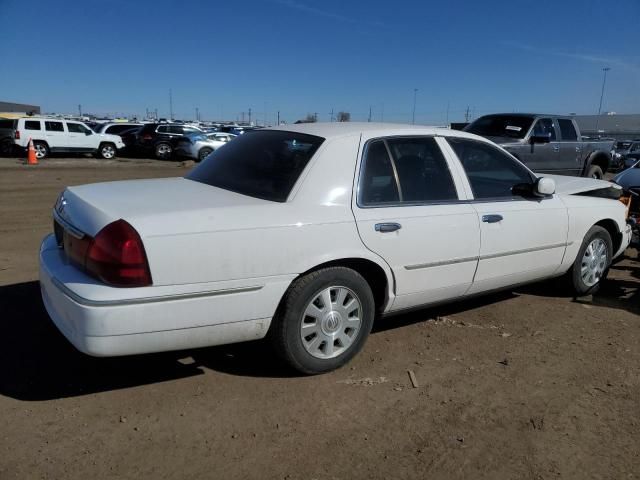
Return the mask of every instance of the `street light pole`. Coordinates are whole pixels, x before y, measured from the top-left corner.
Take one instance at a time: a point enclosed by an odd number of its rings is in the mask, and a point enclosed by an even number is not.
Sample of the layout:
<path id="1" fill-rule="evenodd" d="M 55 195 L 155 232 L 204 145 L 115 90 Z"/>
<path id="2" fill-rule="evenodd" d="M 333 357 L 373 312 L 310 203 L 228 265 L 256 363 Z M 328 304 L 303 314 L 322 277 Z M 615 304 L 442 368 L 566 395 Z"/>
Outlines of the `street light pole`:
<path id="1" fill-rule="evenodd" d="M 416 102 L 416 98 L 418 89 L 416 88 L 414 88 L 414 92 L 413 107 L 412 120 L 412 124 L 415 124 L 415 116 Z"/>
<path id="2" fill-rule="evenodd" d="M 603 99 L 605 88 L 607 73 L 611 68 L 609 67 L 605 67 L 602 69 L 604 73 L 603 76 L 603 81 L 602 85 L 600 101 L 599 105 L 598 114 L 596 121 L 596 126 L 595 130 L 596 135 L 598 134 L 599 120 L 600 118 Z"/>

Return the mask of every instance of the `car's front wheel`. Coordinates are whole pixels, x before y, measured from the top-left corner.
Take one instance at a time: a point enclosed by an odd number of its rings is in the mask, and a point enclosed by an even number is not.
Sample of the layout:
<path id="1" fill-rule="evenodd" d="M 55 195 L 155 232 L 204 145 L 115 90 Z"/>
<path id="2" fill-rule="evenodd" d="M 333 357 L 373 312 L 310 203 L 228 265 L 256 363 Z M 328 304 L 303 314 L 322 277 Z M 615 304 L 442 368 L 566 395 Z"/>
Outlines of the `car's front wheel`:
<path id="1" fill-rule="evenodd" d="M 116 148 L 114 144 L 110 143 L 104 143 L 99 146 L 98 152 L 99 156 L 104 159 L 113 159 L 116 155 Z"/>
<path id="2" fill-rule="evenodd" d="M 593 226 L 586 234 L 576 259 L 571 270 L 569 271 L 571 283 L 576 294 L 583 295 L 596 292 L 600 287 L 602 282 L 607 276 L 612 259 L 613 251 L 611 236 L 607 230 L 599 226 Z"/>
<path id="3" fill-rule="evenodd" d="M 597 179 L 602 179 L 604 175 L 601 167 L 597 165 L 591 165 L 588 171 L 587 177 Z"/>
<path id="4" fill-rule="evenodd" d="M 371 288 L 365 279 L 356 271 L 343 267 L 331 267 L 312 272 L 297 279 L 288 290 L 274 318 L 270 333 L 271 338 L 277 352 L 290 366 L 302 373 L 309 374 L 318 374 L 339 368 L 350 360 L 361 350 L 372 327 L 375 311 L 375 304 Z"/>
<path id="5" fill-rule="evenodd" d="M 198 160 L 201 161 L 205 159 L 208 155 L 212 153 L 213 149 L 205 147 L 200 150 L 198 154 Z"/>

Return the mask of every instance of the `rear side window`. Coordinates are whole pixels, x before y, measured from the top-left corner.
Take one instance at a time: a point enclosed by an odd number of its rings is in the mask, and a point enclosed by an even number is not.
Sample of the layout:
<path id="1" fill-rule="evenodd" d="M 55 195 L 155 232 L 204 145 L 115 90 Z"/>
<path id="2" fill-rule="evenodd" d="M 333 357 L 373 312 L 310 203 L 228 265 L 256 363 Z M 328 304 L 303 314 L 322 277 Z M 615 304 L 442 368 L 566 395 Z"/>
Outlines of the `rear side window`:
<path id="1" fill-rule="evenodd" d="M 104 133 L 117 135 L 125 131 L 130 130 L 136 127 L 133 125 L 113 125 L 109 127 L 108 127 Z"/>
<path id="2" fill-rule="evenodd" d="M 558 122 L 561 132 L 562 140 L 567 141 L 577 141 L 577 134 L 574 126 L 572 121 L 567 119 L 559 119 Z"/>
<path id="3" fill-rule="evenodd" d="M 527 169 L 517 161 L 504 152 L 489 144 L 474 140 L 459 138 L 448 138 L 449 142 L 463 166 L 469 180 L 475 199 L 485 199 L 509 197 L 515 197 L 511 190 L 515 185 L 532 182 L 533 178 Z"/>
<path id="4" fill-rule="evenodd" d="M 50 131 L 60 132 L 64 132 L 63 122 L 45 121 L 45 130 Z"/>
<path id="5" fill-rule="evenodd" d="M 183 127 L 179 126 L 171 125 L 172 126 L 168 126 L 168 133 L 175 134 L 183 134 L 184 132 L 184 131 Z"/>
<path id="6" fill-rule="evenodd" d="M 36 121 L 30 120 L 32 121 L 25 121 L 25 130 L 41 130 L 41 123 L 40 121 Z"/>
<path id="7" fill-rule="evenodd" d="M 405 203 L 409 204 L 450 201 L 457 200 L 457 192 L 447 164 L 435 140 L 429 137 L 418 137 L 408 138 L 402 137 L 376 141 L 371 143 L 365 155 L 364 170 L 360 187 L 360 204 L 372 206 L 388 203 Z"/>
<path id="8" fill-rule="evenodd" d="M 169 131 L 169 127 L 165 125 L 162 125 L 158 127 L 157 130 L 158 133 L 168 133 Z"/>
<path id="9" fill-rule="evenodd" d="M 261 131 L 251 135 L 244 135 L 225 146 L 215 151 L 185 177 L 189 179 L 249 196 L 277 202 L 285 202 L 302 172 L 324 140 L 320 137 L 284 131 Z"/>
<path id="10" fill-rule="evenodd" d="M 13 129 L 14 127 L 14 120 L 0 120 L 0 129 Z"/>

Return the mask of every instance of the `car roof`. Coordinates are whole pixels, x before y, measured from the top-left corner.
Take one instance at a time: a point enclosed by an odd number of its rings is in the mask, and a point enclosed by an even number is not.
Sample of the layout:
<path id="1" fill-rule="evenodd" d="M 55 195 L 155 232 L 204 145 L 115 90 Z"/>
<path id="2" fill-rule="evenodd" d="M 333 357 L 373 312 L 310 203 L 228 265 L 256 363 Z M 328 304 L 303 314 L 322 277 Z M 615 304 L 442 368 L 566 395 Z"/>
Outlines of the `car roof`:
<path id="1" fill-rule="evenodd" d="M 261 131 L 285 131 L 311 135 L 322 137 L 326 139 L 365 134 L 369 136 L 417 135 L 450 136 L 469 138 L 481 140 L 486 142 L 486 139 L 469 133 L 444 127 L 439 127 L 405 124 L 362 122 L 318 122 L 268 127 Z"/>

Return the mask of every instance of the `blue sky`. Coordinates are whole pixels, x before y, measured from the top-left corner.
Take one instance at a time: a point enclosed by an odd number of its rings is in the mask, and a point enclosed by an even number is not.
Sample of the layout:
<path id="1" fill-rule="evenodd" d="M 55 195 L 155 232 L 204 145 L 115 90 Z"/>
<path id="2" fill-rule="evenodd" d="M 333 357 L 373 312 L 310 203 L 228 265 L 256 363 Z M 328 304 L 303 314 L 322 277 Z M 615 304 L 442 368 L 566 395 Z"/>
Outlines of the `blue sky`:
<path id="1" fill-rule="evenodd" d="M 146 107 L 168 117 L 170 87 L 175 118 L 194 118 L 197 106 L 203 119 L 237 119 L 251 107 L 254 117 L 274 123 L 278 109 L 283 120 L 294 121 L 316 111 L 320 121 L 329 121 L 331 109 L 349 111 L 353 120 L 366 120 L 371 106 L 373 120 L 410 122 L 416 88 L 416 123 L 437 124 L 449 121 L 462 121 L 467 105 L 473 115 L 502 111 L 540 111 L 558 113 L 597 113 L 604 66 L 610 66 L 602 111 L 640 113 L 640 0 L 545 0 L 527 1 L 469 0 L 449 1 L 261 0 L 223 1 L 163 0 L 55 1 L 0 0 L 0 100 L 39 104 L 48 112 L 76 112 L 79 103 L 87 113 L 144 114 Z"/>

